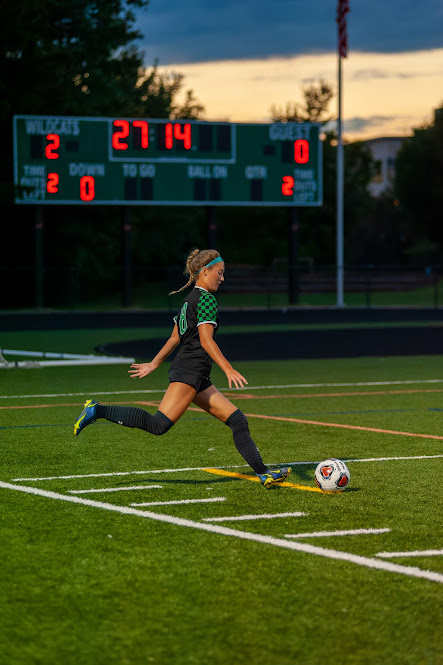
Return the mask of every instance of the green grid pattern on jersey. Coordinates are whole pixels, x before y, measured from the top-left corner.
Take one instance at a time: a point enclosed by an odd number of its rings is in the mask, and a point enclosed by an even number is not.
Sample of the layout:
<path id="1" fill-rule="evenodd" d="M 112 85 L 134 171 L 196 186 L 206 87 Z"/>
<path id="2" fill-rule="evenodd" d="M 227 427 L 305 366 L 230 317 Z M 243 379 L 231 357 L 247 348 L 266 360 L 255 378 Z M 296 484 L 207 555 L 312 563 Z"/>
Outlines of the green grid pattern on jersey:
<path id="1" fill-rule="evenodd" d="M 210 293 L 202 293 L 198 302 L 197 307 L 197 324 L 205 322 L 212 322 L 216 323 L 217 317 L 217 302 L 215 297 Z"/>

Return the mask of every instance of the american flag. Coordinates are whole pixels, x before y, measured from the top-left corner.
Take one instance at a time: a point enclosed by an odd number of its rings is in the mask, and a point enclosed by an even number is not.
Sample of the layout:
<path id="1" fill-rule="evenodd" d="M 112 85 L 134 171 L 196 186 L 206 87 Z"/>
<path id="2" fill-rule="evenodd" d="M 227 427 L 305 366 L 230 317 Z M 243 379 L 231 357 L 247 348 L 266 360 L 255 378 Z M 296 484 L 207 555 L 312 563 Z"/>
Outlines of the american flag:
<path id="1" fill-rule="evenodd" d="M 338 44 L 339 56 L 344 58 L 347 56 L 348 42 L 347 35 L 347 31 L 346 14 L 350 11 L 349 0 L 338 0 L 337 11 L 337 15 L 336 20 L 338 24 Z"/>

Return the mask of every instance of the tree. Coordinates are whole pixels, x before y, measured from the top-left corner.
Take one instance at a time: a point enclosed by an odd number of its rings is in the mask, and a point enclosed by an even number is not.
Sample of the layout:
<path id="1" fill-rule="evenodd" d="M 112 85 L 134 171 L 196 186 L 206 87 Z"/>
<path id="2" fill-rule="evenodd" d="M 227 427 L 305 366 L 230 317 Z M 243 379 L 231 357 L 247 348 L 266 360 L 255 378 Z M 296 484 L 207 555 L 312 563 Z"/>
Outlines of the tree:
<path id="1" fill-rule="evenodd" d="M 5 295 L 3 306 L 31 305 L 33 300 L 32 278 L 27 281 L 26 295 L 28 300 L 18 303 L 13 289 L 8 288 L 17 272 L 31 276 L 34 257 L 33 209 L 29 206 L 13 206 L 12 159 L 12 116 L 16 114 L 122 117 L 199 118 L 204 107 L 196 100 L 192 91 L 186 91 L 182 102 L 177 101 L 184 86 L 183 76 L 178 73 L 160 73 L 157 62 L 147 69 L 144 65 L 144 54 L 135 46 L 140 35 L 135 28 L 134 10 L 146 8 L 149 0 L 21 0 L 3 6 L 0 33 L 1 80 L 0 85 L 0 121 L 7 130 L 0 161 L 0 191 L 2 226 L 2 246 L 12 248 L 3 254 L 2 266 L 10 271 L 0 273 L 0 288 Z M 82 209 L 80 225 L 78 208 L 47 206 L 45 210 L 45 265 L 52 302 L 61 302 L 66 282 L 74 275 L 86 270 L 94 273 L 91 281 L 104 290 L 118 289 L 120 246 L 120 211 L 116 208 Z M 133 220 L 133 227 L 147 225 L 141 210 Z M 86 227 L 93 231 L 94 242 L 83 232 Z"/>
<path id="2" fill-rule="evenodd" d="M 404 141 L 397 156 L 394 192 L 400 203 L 400 207 L 406 218 L 410 231 L 410 241 L 409 254 L 412 259 L 420 262 L 443 261 L 443 228 L 441 222 L 441 212 L 443 204 L 443 109 L 436 109 L 434 122 L 414 130 L 413 136 Z"/>
<path id="3" fill-rule="evenodd" d="M 304 88 L 303 91 L 304 102 L 303 106 L 296 102 L 288 102 L 285 109 L 273 105 L 271 108 L 271 117 L 274 122 L 317 122 L 324 123 L 331 119 L 325 117 L 330 102 L 333 96 L 333 89 L 331 85 L 321 79 L 318 84 L 313 84 Z"/>
<path id="4" fill-rule="evenodd" d="M 132 9 L 146 7 L 149 0 L 23 0 L 15 5 L 10 3 L 4 8 L 0 30 L 0 42 L 2 58 L 2 91 L 0 113 L 2 117 L 16 113 L 67 115 L 136 115 L 149 116 L 151 109 L 164 113 L 175 110 L 173 99 L 183 86 L 183 77 L 178 74 L 169 76 L 159 75 L 156 64 L 146 74 L 143 62 L 144 54 L 134 44 L 142 36 L 134 29 L 135 17 Z M 185 114 L 197 117 L 203 110 L 188 92 L 188 104 L 182 109 Z M 152 103 L 152 97 L 157 97 L 157 105 Z"/>
<path id="5" fill-rule="evenodd" d="M 149 0 L 23 0 L 18 3 L 7 3 L 3 9 L 0 31 L 0 50 L 2 78 L 0 84 L 0 121 L 9 128 L 14 114 L 36 114 L 57 115 L 169 117 L 199 118 L 204 108 L 195 99 L 192 91 L 188 91 L 182 104 L 176 102 L 177 95 L 183 89 L 183 76 L 177 73 L 160 74 L 156 61 L 151 69 L 145 69 L 143 62 L 144 54 L 134 44 L 142 36 L 134 29 L 135 17 L 132 9 L 146 7 Z M 0 181 L 9 185 L 8 192 L 3 191 L 2 200 L 11 195 L 11 141 L 3 147 L 7 150 L 0 166 Z"/>

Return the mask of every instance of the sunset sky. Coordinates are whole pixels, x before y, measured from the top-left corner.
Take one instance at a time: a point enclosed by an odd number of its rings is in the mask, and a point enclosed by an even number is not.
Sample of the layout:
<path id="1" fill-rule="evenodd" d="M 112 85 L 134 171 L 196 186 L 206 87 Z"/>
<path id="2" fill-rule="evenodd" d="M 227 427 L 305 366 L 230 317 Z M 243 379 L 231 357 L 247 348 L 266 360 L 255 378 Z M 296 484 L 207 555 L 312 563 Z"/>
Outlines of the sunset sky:
<path id="1" fill-rule="evenodd" d="M 228 120 L 232 122 L 269 122 L 271 105 L 285 106 L 288 101 L 302 101 L 303 87 L 323 79 L 337 88 L 337 49 L 336 0 L 312 0 L 308 3 L 295 0 L 189 0 L 185 4 L 180 0 L 150 0 L 149 7 L 137 13 L 137 27 L 143 35 L 140 45 L 145 52 L 145 65 L 150 66 L 158 58 L 160 69 L 184 73 L 186 89 L 191 88 L 204 107 L 206 120 Z M 383 136 L 409 135 L 414 128 L 432 120 L 434 108 L 443 106 L 443 3 L 439 0 L 390 0 L 350 0 L 351 11 L 347 16 L 349 49 L 347 58 L 342 61 L 344 137 L 350 140 Z M 331 116 L 337 115 L 337 102 L 335 97 L 330 106 Z"/>

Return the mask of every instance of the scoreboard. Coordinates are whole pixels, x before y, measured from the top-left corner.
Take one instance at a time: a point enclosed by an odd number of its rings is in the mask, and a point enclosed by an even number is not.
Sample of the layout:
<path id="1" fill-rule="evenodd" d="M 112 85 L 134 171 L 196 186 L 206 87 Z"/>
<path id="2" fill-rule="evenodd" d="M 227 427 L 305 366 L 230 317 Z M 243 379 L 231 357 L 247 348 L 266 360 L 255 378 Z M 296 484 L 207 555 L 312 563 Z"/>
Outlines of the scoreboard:
<path id="1" fill-rule="evenodd" d="M 238 124 L 181 120 L 17 115 L 13 120 L 15 202 L 19 204 L 106 205 L 304 206 L 320 206 L 322 202 L 322 147 L 318 124 L 308 123 Z"/>

